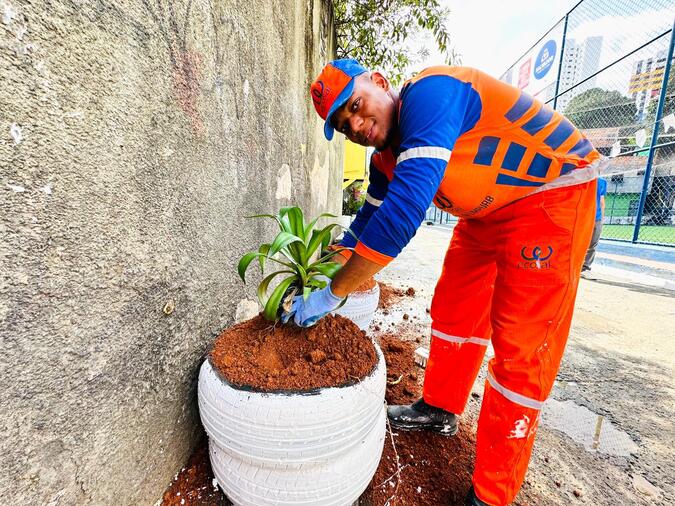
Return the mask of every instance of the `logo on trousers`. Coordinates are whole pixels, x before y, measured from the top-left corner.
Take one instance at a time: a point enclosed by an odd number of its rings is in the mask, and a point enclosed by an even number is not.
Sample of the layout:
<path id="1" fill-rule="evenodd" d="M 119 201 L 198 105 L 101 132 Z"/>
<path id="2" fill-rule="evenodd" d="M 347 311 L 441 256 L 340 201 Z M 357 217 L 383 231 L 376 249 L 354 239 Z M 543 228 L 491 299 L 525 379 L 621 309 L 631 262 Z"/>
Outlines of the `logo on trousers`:
<path id="1" fill-rule="evenodd" d="M 540 246 L 536 246 L 531 249 L 531 254 L 527 254 L 528 247 L 526 246 L 521 249 L 521 257 L 526 261 L 519 262 L 517 267 L 527 269 L 535 269 L 550 268 L 550 260 L 549 260 L 553 253 L 554 249 L 550 246 L 546 246 L 547 252 L 543 255 L 544 251 Z"/>

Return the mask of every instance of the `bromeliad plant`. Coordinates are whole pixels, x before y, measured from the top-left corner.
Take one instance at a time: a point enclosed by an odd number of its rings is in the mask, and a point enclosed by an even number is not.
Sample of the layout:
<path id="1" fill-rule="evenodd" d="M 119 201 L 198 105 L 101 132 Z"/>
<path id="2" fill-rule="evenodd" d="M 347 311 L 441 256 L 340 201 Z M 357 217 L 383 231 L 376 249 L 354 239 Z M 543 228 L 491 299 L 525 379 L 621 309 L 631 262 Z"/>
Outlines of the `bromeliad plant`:
<path id="1" fill-rule="evenodd" d="M 323 253 L 331 239 L 331 231 L 341 225 L 332 223 L 320 229 L 315 229 L 318 220 L 323 217 L 337 218 L 334 214 L 324 213 L 306 224 L 301 208 L 296 207 L 285 207 L 280 210 L 278 215 L 264 214 L 252 216 L 249 218 L 272 218 L 278 223 L 280 231 L 271 243 L 262 244 L 257 251 L 249 252 L 242 257 L 238 265 L 238 273 L 245 283 L 245 274 L 252 261 L 257 258 L 262 272 L 268 259 L 282 265 L 283 269 L 264 277 L 257 290 L 258 297 L 264 308 L 264 317 L 272 322 L 278 319 L 281 307 L 293 300 L 294 295 L 301 293 L 306 299 L 313 290 L 324 288 L 327 283 L 326 278 L 332 279 L 340 268 L 340 264 L 331 260 L 340 250 Z M 278 285 L 268 294 L 270 283 L 278 276 L 283 276 Z"/>

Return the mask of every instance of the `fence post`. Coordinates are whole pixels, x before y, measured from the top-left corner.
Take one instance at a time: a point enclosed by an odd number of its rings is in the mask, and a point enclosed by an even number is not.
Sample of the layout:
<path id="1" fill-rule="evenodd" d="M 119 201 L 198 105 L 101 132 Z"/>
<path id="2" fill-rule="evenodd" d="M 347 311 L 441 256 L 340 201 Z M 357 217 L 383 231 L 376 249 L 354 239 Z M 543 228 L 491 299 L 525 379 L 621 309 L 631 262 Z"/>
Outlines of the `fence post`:
<path id="1" fill-rule="evenodd" d="M 661 117 L 663 112 L 670 72 L 672 64 L 673 52 L 675 44 L 675 18 L 671 30 L 668 53 L 656 112 L 655 120 L 648 158 L 645 171 L 642 191 L 640 198 L 632 242 L 636 243 L 638 239 L 649 183 L 655 152 L 654 147 L 657 143 Z"/>
<path id="2" fill-rule="evenodd" d="M 564 24 L 562 40 L 560 52 L 560 58 L 556 83 L 553 105 L 553 109 L 557 111 L 557 103 L 560 85 L 564 54 L 566 43 L 566 37 L 568 25 L 569 11 L 565 16 L 564 20 Z"/>
<path id="3" fill-rule="evenodd" d="M 615 181 L 615 187 L 613 195 L 611 209 L 610 208 L 609 224 L 611 225 L 613 221 L 613 215 L 615 204 L 617 197 L 616 198 L 618 187 L 618 183 L 619 182 Z"/>

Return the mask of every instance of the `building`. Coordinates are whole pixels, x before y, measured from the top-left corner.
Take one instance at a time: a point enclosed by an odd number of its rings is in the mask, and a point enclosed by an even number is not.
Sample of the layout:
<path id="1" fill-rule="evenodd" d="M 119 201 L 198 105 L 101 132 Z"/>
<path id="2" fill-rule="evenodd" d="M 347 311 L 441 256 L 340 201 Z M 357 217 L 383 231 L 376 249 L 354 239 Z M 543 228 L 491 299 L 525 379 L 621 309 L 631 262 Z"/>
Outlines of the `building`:
<path id="1" fill-rule="evenodd" d="M 603 40 L 603 36 L 594 36 L 586 38 L 583 42 L 578 43 L 573 39 L 566 39 L 560 78 L 559 93 L 561 93 L 598 71 Z M 576 96 L 596 86 L 596 77 L 592 78 L 560 96 L 557 101 L 557 109 L 564 111 L 569 102 Z"/>
<path id="2" fill-rule="evenodd" d="M 666 50 L 660 50 L 652 57 L 636 61 L 633 66 L 633 70 L 629 84 L 628 92 L 635 101 L 637 112 L 636 121 L 641 122 L 646 118 L 650 103 L 654 100 L 658 100 L 659 93 L 661 88 L 667 57 Z"/>

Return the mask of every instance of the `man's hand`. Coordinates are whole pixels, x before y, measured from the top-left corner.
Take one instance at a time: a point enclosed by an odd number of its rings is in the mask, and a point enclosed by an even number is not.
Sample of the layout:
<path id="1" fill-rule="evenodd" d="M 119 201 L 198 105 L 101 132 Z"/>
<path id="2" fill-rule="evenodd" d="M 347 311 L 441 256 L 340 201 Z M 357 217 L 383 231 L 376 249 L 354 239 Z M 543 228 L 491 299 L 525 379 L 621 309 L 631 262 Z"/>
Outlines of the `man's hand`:
<path id="1" fill-rule="evenodd" d="M 349 249 L 338 245 L 332 245 L 327 248 L 330 251 L 339 251 L 339 253 L 335 255 L 330 260 L 344 266 L 351 256 L 353 252 Z"/>
<path id="2" fill-rule="evenodd" d="M 283 313 L 281 318 L 283 323 L 287 323 L 292 316 L 296 325 L 303 327 L 310 327 L 327 314 L 335 310 L 341 304 L 344 299 L 333 294 L 330 288 L 331 284 L 329 282 L 325 288 L 312 292 L 306 300 L 300 295 L 295 297 L 290 310 Z"/>

